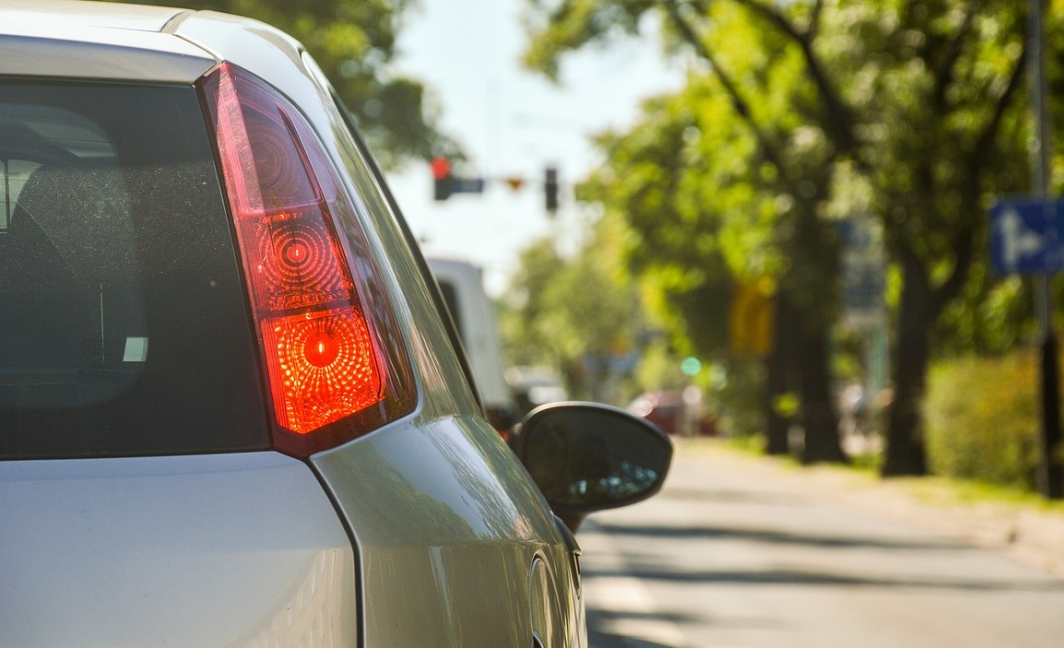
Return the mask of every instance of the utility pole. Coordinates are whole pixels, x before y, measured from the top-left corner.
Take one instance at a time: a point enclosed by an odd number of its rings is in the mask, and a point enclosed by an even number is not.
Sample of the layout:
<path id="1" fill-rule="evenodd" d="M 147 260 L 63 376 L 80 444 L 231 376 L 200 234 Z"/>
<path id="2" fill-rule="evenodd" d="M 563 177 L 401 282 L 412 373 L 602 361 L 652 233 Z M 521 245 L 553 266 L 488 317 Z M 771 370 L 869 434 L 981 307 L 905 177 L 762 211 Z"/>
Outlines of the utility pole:
<path id="1" fill-rule="evenodd" d="M 1058 346 L 1053 324 L 1054 305 L 1048 273 L 1041 273 L 1034 277 L 1035 303 L 1040 330 L 1041 372 L 1040 389 L 1042 424 L 1041 453 L 1038 478 L 1041 494 L 1048 499 L 1064 499 L 1064 468 L 1058 455 L 1061 439 Z M 1042 202 L 1046 219 L 1051 218 L 1052 203 L 1047 200 L 1048 195 L 1052 145 L 1048 119 L 1043 28 L 1044 0 L 1029 0 L 1029 79 L 1034 127 L 1034 144 L 1032 154 L 1032 179 L 1034 196 Z"/>

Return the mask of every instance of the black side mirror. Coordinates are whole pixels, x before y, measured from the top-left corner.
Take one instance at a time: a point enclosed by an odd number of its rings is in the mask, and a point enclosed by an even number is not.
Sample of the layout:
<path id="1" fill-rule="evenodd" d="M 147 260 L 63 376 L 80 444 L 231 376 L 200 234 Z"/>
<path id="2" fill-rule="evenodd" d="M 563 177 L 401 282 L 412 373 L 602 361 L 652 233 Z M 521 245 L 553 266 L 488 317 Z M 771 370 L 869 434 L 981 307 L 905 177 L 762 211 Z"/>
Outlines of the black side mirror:
<path id="1" fill-rule="evenodd" d="M 673 448 L 670 439 L 652 424 L 621 409 L 597 403 L 569 402 L 547 404 L 529 412 L 510 444 L 554 510 L 574 532 L 588 514 L 595 511 L 625 506 L 644 500 L 660 490 L 671 462 Z"/>

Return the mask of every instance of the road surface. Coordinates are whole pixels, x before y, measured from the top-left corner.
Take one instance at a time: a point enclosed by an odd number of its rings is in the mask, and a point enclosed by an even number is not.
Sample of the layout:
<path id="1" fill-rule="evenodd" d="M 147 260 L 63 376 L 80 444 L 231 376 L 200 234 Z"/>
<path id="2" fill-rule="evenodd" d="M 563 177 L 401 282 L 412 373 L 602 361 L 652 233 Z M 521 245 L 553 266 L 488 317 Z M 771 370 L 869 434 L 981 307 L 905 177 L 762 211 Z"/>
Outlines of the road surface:
<path id="1" fill-rule="evenodd" d="M 1064 579 L 1003 552 L 976 547 L 969 542 L 969 531 L 923 518 L 898 513 L 898 503 L 874 489 L 851 489 L 845 479 L 824 479 L 816 472 L 785 467 L 704 445 L 681 448 L 663 492 L 651 500 L 628 508 L 594 514 L 576 536 L 584 549 L 583 565 L 592 648 L 814 647 L 819 648 L 1064 648 Z"/>

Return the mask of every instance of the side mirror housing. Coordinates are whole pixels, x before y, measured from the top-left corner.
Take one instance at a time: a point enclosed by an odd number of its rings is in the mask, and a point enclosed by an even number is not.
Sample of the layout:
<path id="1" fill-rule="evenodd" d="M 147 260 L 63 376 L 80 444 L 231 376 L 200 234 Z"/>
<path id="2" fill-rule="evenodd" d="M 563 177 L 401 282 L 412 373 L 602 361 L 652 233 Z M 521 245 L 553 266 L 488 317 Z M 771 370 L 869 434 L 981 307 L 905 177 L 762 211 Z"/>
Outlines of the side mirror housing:
<path id="1" fill-rule="evenodd" d="M 575 532 L 582 521 L 591 512 L 625 506 L 644 500 L 660 490 L 672 461 L 673 447 L 668 437 L 652 424 L 621 409 L 603 404 L 582 402 L 545 404 L 529 413 L 519 427 L 511 442 L 511 446 L 545 496 L 555 513 Z"/>

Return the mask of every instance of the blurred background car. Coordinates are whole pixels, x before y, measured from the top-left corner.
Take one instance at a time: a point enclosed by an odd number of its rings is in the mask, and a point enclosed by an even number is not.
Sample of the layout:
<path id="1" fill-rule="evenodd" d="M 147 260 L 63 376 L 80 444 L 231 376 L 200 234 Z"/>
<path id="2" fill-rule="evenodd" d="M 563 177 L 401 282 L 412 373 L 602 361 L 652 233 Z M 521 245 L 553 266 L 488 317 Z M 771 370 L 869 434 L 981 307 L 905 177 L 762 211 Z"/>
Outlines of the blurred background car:
<path id="1" fill-rule="evenodd" d="M 668 434 L 673 435 L 702 436 L 716 436 L 719 432 L 715 419 L 702 412 L 701 403 L 692 398 L 685 400 L 685 393 L 681 390 L 661 390 L 644 392 L 630 402 L 627 408 L 628 411 L 649 421 Z"/>
<path id="2" fill-rule="evenodd" d="M 523 416 L 540 405 L 568 400 L 568 394 L 562 383 L 560 376 L 552 367 L 532 365 L 530 366 L 513 366 L 506 369 L 505 378 L 513 393 L 516 404 L 518 415 Z"/>
<path id="3" fill-rule="evenodd" d="M 428 646 L 586 646 L 586 632 L 574 529 L 587 512 L 636 502 L 660 489 L 673 452 L 668 438 L 634 417 L 597 405 L 563 406 L 524 422 L 521 454 L 511 451 L 487 421 L 459 338 L 433 277 L 355 125 L 325 76 L 298 42 L 266 24 L 216 12 L 89 2 L 0 0 L 0 562 L 0 646 Z M 535 482 L 518 458 L 538 468 Z"/>

